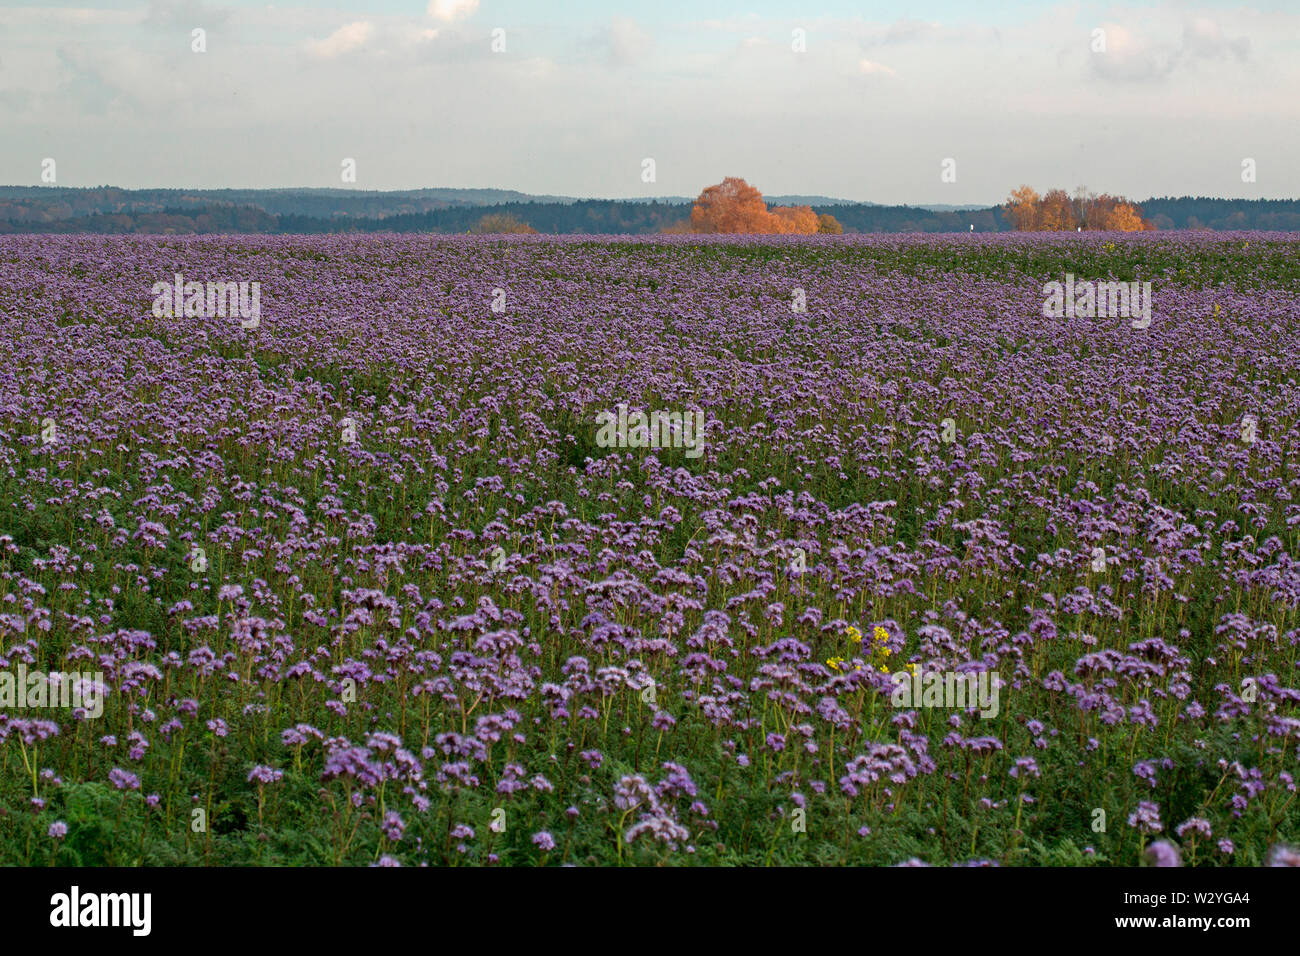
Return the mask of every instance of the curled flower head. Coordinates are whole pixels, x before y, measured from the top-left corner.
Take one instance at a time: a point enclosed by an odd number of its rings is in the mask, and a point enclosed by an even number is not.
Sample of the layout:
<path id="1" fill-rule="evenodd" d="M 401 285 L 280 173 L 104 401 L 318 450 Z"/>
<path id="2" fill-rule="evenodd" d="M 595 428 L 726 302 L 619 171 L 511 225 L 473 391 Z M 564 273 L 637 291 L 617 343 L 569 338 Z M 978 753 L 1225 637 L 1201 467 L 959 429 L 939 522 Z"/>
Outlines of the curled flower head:
<path id="1" fill-rule="evenodd" d="M 113 768 L 109 774 L 109 781 L 117 790 L 136 790 L 140 789 L 140 780 L 136 775 L 120 768 Z"/>
<path id="2" fill-rule="evenodd" d="M 1300 867 L 1300 851 L 1293 847 L 1281 844 L 1277 844 L 1271 848 L 1267 859 L 1267 867 Z"/>
<path id="3" fill-rule="evenodd" d="M 1144 833 L 1157 833 L 1164 829 L 1159 819 L 1159 805 L 1148 801 L 1140 801 L 1136 811 L 1128 817 L 1128 825 Z"/>
<path id="4" fill-rule="evenodd" d="M 1159 867 L 1177 867 L 1181 866 L 1180 852 L 1177 846 L 1168 840 L 1156 840 L 1148 847 L 1144 855 L 1148 865 Z"/>
<path id="5" fill-rule="evenodd" d="M 283 776 L 283 771 L 263 765 L 257 765 L 250 772 L 247 778 L 249 782 L 256 782 L 263 785 L 268 784 L 275 783 L 281 780 Z"/>

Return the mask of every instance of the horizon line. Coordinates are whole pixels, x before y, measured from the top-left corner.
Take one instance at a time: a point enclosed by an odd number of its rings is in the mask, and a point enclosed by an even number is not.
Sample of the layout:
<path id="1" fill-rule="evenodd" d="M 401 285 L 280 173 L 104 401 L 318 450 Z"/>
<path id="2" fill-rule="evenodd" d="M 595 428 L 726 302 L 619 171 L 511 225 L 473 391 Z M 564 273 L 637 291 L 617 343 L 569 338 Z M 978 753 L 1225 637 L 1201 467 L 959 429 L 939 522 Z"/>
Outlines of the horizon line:
<path id="1" fill-rule="evenodd" d="M 694 203 L 696 198 L 680 195 L 582 196 L 553 193 L 529 193 L 513 187 L 487 186 L 426 186 L 368 189 L 345 185 L 331 186 L 293 185 L 289 186 L 120 186 L 109 183 L 81 186 L 53 183 L 0 183 L 0 189 L 56 190 L 60 189 L 79 190 L 116 189 L 129 192 L 139 191 L 218 192 L 222 191 L 273 192 L 306 191 L 367 194 L 407 193 L 437 190 L 517 193 L 523 199 L 504 202 L 531 202 L 551 205 L 555 200 L 613 202 L 662 202 L 670 204 Z M 884 202 L 813 193 L 772 193 L 773 198 L 797 197 L 822 198 L 843 204 L 903 208 L 949 207 L 954 211 L 975 211 L 997 208 L 1005 204 L 1005 199 L 990 203 L 914 202 Z M 1300 202 L 1300 196 L 1275 198 L 1214 195 L 1167 194 L 1152 195 L 1143 200 L 1130 200 L 1138 203 L 1160 199 L 1199 199 L 1233 201 Z"/>

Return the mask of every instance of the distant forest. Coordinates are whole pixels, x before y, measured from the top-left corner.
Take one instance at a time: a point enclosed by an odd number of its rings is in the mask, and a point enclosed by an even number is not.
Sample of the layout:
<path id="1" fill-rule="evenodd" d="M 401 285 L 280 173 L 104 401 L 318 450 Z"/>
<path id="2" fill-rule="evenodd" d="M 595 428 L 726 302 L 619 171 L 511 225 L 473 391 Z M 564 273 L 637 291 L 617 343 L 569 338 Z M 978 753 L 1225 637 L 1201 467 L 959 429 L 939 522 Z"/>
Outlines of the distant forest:
<path id="1" fill-rule="evenodd" d="M 502 198 L 523 195 L 501 190 L 420 190 L 401 192 L 369 192 L 329 189 L 267 190 L 129 190 L 107 187 L 81 189 L 50 187 L 0 187 L 0 233 L 279 233 L 302 234 L 389 231 L 393 232 L 460 233 L 474 231 L 485 215 L 510 215 L 543 234 L 654 234 L 677 227 L 690 215 L 690 203 L 624 200 L 538 201 Z M 1150 199 L 1139 204 L 1143 215 L 1160 230 L 1183 229 L 1300 231 L 1300 200 L 1257 200 L 1180 197 Z M 1005 232 L 1013 228 L 1003 205 L 962 211 L 932 211 L 921 207 L 862 204 L 813 205 L 814 212 L 834 214 L 846 233 L 965 232 Z"/>

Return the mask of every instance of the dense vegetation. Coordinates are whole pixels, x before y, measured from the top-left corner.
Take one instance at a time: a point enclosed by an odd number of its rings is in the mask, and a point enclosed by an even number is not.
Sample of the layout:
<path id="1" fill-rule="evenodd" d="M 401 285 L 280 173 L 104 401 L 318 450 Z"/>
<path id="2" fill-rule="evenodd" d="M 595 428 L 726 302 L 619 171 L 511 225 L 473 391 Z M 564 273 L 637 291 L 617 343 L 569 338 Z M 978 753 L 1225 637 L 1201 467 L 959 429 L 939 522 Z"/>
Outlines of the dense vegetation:
<path id="1" fill-rule="evenodd" d="M 0 233 L 189 234 L 223 233 L 298 234 L 378 232 L 461 234 L 475 230 L 487 214 L 511 217 L 547 234 L 658 234 L 690 222 L 690 200 L 642 201 L 608 200 L 559 201 L 496 190 L 425 190 L 382 192 L 337 189 L 301 190 L 148 190 L 0 187 Z M 1014 223 L 1003 206 L 966 210 L 932 210 L 920 207 L 865 204 L 818 204 L 815 197 L 791 197 L 822 215 L 833 215 L 848 233 L 963 232 L 1011 232 Z M 1185 198 L 1150 199 L 1140 204 L 1144 216 L 1160 229 L 1263 230 L 1300 231 L 1300 201 Z"/>
<path id="2" fill-rule="evenodd" d="M 898 864 L 1135 864 L 1155 839 L 1193 865 L 1255 864 L 1300 838 L 1296 804 L 1300 393 L 1300 245 L 1281 235 L 1140 235 L 584 240 L 525 237 L 5 237 L 0 250 L 0 672 L 101 672 L 104 712 L 0 704 L 0 864 Z M 1138 330 L 1126 318 L 1044 319 L 1042 286 L 1065 275 L 1152 281 L 1155 321 Z M 602 444 L 596 416 L 618 409 L 705 413 L 703 451 Z M 157 314 L 154 286 L 180 272 L 188 281 L 259 281 L 261 319 Z M 990 675 L 1002 683 L 997 713 L 891 701 L 894 673 Z"/>

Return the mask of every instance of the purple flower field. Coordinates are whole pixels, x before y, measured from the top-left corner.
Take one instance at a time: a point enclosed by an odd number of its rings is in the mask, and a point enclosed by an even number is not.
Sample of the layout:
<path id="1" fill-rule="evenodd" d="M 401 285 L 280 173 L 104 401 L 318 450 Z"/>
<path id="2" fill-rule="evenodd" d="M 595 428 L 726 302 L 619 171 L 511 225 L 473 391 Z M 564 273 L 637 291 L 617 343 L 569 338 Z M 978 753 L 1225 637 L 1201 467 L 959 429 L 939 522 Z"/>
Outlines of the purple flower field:
<path id="1" fill-rule="evenodd" d="M 1297 865 L 1300 755 L 1300 240 L 1279 233 L 593 239 L 589 237 L 0 237 L 0 865 L 433 865 Z M 1045 283 L 1150 281 L 1150 324 L 1119 316 L 1045 316 Z M 155 291 L 182 274 L 185 283 L 258 283 L 257 311 L 212 313 L 210 291 Z"/>

